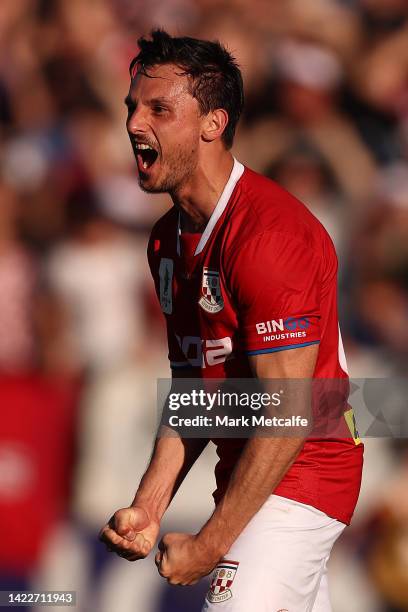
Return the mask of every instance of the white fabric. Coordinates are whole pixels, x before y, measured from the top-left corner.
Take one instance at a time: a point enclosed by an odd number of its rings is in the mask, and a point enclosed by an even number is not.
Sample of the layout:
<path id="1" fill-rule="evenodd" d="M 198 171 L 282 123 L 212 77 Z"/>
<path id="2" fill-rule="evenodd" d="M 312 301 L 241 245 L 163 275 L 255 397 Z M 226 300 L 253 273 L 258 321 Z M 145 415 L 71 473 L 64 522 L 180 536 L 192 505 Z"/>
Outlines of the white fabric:
<path id="1" fill-rule="evenodd" d="M 195 251 L 194 255 L 201 253 L 207 243 L 210 236 L 215 226 L 225 209 L 229 201 L 233 191 L 238 181 L 241 177 L 245 169 L 243 165 L 234 158 L 234 164 L 231 173 L 217 204 L 207 224 Z M 180 233 L 181 229 L 180 218 L 179 214 L 177 237 L 177 252 L 180 256 Z"/>
<path id="2" fill-rule="evenodd" d="M 272 494 L 250 522 L 232 546 L 225 559 L 239 563 L 230 591 L 232 596 L 227 600 L 210 603 L 206 597 L 202 612 L 248 612 L 252 610 L 258 612 L 331 612 L 328 590 L 327 573 L 327 563 L 334 543 L 346 526 L 315 508 Z"/>

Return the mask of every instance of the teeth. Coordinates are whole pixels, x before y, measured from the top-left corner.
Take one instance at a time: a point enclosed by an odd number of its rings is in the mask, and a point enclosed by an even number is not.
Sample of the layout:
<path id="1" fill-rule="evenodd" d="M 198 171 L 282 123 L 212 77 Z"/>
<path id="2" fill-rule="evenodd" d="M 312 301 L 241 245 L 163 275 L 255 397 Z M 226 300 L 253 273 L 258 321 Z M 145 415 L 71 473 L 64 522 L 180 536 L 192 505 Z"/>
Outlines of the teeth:
<path id="1" fill-rule="evenodd" d="M 146 144 L 142 143 L 138 143 L 137 145 L 136 143 L 136 148 L 140 150 L 153 150 L 153 148 Z"/>
<path id="2" fill-rule="evenodd" d="M 144 169 L 147 169 L 148 165 L 146 161 L 142 163 L 144 164 L 143 165 Z"/>

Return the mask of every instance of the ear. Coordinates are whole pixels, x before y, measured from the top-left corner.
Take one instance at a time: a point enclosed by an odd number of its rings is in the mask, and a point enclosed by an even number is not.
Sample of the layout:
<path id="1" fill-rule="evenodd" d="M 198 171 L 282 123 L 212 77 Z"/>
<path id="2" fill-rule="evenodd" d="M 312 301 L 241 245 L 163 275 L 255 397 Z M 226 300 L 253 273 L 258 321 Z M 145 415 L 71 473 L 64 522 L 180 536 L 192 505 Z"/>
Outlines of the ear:
<path id="1" fill-rule="evenodd" d="M 227 111 L 224 109 L 218 109 L 211 111 L 207 114 L 204 119 L 202 129 L 202 136 L 203 140 L 207 142 L 211 142 L 221 137 L 228 123 L 229 119 Z"/>

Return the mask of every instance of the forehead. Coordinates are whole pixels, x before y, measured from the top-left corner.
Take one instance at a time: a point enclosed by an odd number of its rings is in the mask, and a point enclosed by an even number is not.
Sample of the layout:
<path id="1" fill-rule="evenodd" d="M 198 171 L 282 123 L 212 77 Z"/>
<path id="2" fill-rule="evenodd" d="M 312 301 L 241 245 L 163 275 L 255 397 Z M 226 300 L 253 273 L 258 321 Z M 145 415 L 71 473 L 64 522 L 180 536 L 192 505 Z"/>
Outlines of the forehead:
<path id="1" fill-rule="evenodd" d="M 192 97 L 189 91 L 189 84 L 188 77 L 183 74 L 183 69 L 173 64 L 167 64 L 163 65 L 157 65 L 146 69 L 146 74 L 142 71 L 135 69 L 130 86 L 130 94 L 139 96 L 156 98 L 161 97 L 174 98 L 182 96 L 184 97 L 188 96 Z"/>

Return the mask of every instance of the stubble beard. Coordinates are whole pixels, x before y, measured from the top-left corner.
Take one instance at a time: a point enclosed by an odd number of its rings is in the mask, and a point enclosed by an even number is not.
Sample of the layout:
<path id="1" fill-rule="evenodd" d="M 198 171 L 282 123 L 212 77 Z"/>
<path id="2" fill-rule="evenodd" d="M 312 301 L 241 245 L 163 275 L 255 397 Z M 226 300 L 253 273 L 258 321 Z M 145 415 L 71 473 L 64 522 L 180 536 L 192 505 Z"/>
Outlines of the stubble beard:
<path id="1" fill-rule="evenodd" d="M 159 182 L 151 187 L 144 186 L 139 177 L 139 184 L 141 189 L 147 193 L 168 193 L 172 196 L 177 194 L 193 175 L 198 165 L 197 150 L 195 146 L 191 145 L 175 152 L 170 155 L 167 155 L 167 159 L 162 168 L 163 177 L 159 181 Z M 160 159 L 157 163 L 163 163 Z"/>

